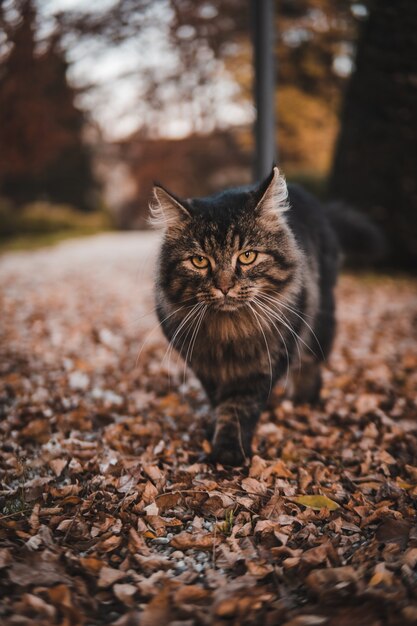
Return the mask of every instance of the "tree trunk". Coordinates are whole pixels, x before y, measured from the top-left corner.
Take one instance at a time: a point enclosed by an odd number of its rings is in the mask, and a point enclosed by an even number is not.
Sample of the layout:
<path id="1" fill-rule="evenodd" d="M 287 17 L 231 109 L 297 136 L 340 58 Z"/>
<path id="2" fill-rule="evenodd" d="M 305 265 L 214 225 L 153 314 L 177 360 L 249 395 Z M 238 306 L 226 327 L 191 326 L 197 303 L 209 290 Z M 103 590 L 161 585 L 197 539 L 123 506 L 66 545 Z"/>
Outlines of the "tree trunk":
<path id="1" fill-rule="evenodd" d="M 358 44 L 356 67 L 346 94 L 341 130 L 336 150 L 330 185 L 331 196 L 345 200 L 367 213 L 384 231 L 389 247 L 389 260 L 392 266 L 408 269 L 417 269 L 417 3 L 409 0 L 375 0 Z"/>

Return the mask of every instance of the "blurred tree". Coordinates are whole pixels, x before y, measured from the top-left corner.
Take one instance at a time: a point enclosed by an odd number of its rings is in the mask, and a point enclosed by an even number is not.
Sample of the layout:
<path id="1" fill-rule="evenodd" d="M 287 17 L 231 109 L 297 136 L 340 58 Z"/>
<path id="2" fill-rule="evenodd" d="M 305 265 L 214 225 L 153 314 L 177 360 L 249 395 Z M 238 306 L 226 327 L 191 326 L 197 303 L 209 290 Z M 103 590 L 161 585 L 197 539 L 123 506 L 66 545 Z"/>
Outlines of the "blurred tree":
<path id="1" fill-rule="evenodd" d="M 205 170 L 198 170 L 197 152 L 192 159 L 192 166 L 178 171 L 175 149 L 184 150 L 186 145 L 198 150 L 196 141 L 191 139 L 196 134 L 209 134 L 226 128 L 219 120 L 219 103 L 223 102 L 220 91 L 232 85 L 235 102 L 246 105 L 248 112 L 253 105 L 252 85 L 253 81 L 249 2 L 238 0 L 214 0 L 195 2 L 188 0 L 157 0 L 150 4 L 143 0 L 140 7 L 141 19 L 129 1 L 117 3 L 118 13 L 111 16 L 112 30 L 105 26 L 108 16 L 88 25 L 105 36 L 116 36 L 115 22 L 120 19 L 122 36 L 131 37 L 125 26 L 130 9 L 140 35 L 155 26 L 155 18 L 160 32 L 166 28 L 165 53 L 171 52 L 165 63 L 146 65 L 146 54 L 141 69 L 142 83 L 140 95 L 140 133 L 133 133 L 128 140 L 133 146 L 128 163 L 138 187 L 137 212 L 143 214 L 146 210 L 146 195 L 154 178 L 173 179 L 179 194 L 188 178 L 190 187 L 198 180 L 199 193 L 208 193 L 209 185 Z M 365 2 L 353 3 L 342 0 L 277 0 L 277 103 L 277 133 L 280 149 L 280 163 L 289 175 L 303 175 L 304 182 L 314 182 L 327 174 L 338 129 L 338 113 L 343 89 L 350 71 L 359 18 L 366 12 Z M 234 151 L 235 164 L 242 168 L 240 177 L 247 178 L 248 154 L 253 148 L 253 138 L 247 126 L 234 129 L 233 135 L 241 151 Z M 180 118 L 186 122 L 191 141 L 167 142 L 173 148 L 166 152 L 167 143 L 163 138 L 169 121 Z M 63 21 L 69 29 L 71 24 L 85 35 L 87 24 L 81 17 L 66 15 Z M 154 158 L 145 166 L 144 152 L 149 155 L 165 152 L 163 176 Z M 212 163 L 219 173 L 228 164 L 216 157 Z M 210 179 L 221 180 L 214 171 L 210 169 Z M 217 142 L 206 142 L 208 149 L 215 149 Z M 146 139 L 146 151 L 140 150 Z M 235 184 L 231 178 L 223 184 Z M 233 128 L 233 114 L 228 125 Z M 150 144 L 151 138 L 156 143 L 153 149 Z M 131 203 L 128 215 L 134 210 Z"/>
<path id="2" fill-rule="evenodd" d="M 338 114 L 342 95 L 351 67 L 351 61 L 357 35 L 358 23 L 366 12 L 367 0 L 355 3 L 344 0 L 276 0 L 277 38 L 276 42 L 277 70 L 277 138 L 279 142 L 280 163 L 291 173 L 301 169 L 322 175 L 327 174 L 331 161 L 333 145 L 338 129 Z M 195 91 L 186 86 L 187 76 L 192 73 L 196 84 L 204 84 L 213 80 L 213 67 L 207 61 L 208 51 L 223 64 L 237 86 L 236 99 L 252 104 L 252 49 L 250 37 L 250 15 L 247 2 L 243 3 L 239 0 L 212 0 L 208 2 L 192 2 L 185 0 L 169 0 L 174 12 L 169 31 L 172 45 L 180 54 L 180 76 L 175 66 L 165 80 L 178 86 L 184 83 L 184 101 L 195 96 Z M 155 116 L 162 117 L 166 108 L 163 98 L 168 91 L 158 92 L 159 77 L 155 72 L 154 81 L 149 81 L 148 92 L 157 105 Z"/>
<path id="3" fill-rule="evenodd" d="M 369 18 L 365 25 L 359 42 L 356 61 L 356 70 L 353 75 L 346 96 L 341 131 L 336 151 L 330 189 L 333 196 L 343 198 L 366 212 L 383 228 L 391 249 L 391 260 L 394 265 L 417 269 L 417 43 L 417 3 L 409 0 L 398 0 L 394 3 L 387 0 L 375 0 Z"/>
<path id="4" fill-rule="evenodd" d="M 129 115 L 136 118 L 140 132 L 132 134 L 131 141 L 158 140 L 175 133 L 208 135 L 244 123 L 234 134 L 243 150 L 239 163 L 243 164 L 252 148 L 252 139 L 248 122 L 252 114 L 252 50 L 250 32 L 249 2 L 238 0 L 123 0 L 113 3 L 78 3 L 75 11 L 64 10 L 46 11 L 44 0 L 32 0 L 39 13 L 47 18 L 41 29 L 38 24 L 35 40 L 48 39 L 48 30 L 59 35 L 59 44 L 53 49 L 62 58 L 61 50 L 72 50 L 71 60 L 82 57 L 85 61 L 83 79 L 90 81 L 86 105 L 102 112 L 109 109 L 108 91 L 119 92 L 119 78 L 112 76 L 110 81 L 103 80 L 104 72 L 86 72 L 87 65 L 93 66 L 101 54 L 126 45 L 127 67 L 122 68 L 132 94 L 132 85 L 137 87 L 137 98 L 131 97 Z M 280 150 L 280 162 L 289 175 L 303 173 L 321 178 L 327 174 L 338 125 L 338 113 L 342 92 L 350 70 L 358 20 L 366 11 L 366 0 L 276 0 L 278 35 L 276 44 L 278 89 L 276 101 Z M 5 18 L 0 5 L 0 21 L 11 30 L 10 41 L 17 36 L 13 15 L 28 0 L 8 0 Z M 30 80 L 25 80 L 26 94 L 20 101 L 34 101 L 38 89 L 29 89 Z M 117 121 L 108 114 L 108 129 Z M 138 176 L 138 166 L 132 163 L 132 175 Z M 39 163 L 47 156 L 46 152 L 34 160 Z M 200 175 L 203 193 L 205 174 L 203 170 Z M 39 106 L 37 116 L 49 109 Z M 15 44 L 5 57 L 10 61 Z M 175 164 L 165 163 L 166 167 L 175 169 Z M 149 176 L 158 177 L 161 172 L 155 171 Z M 50 44 L 47 40 L 42 49 L 48 49 Z M 17 133 L 11 130 L 8 141 Z M 37 123 L 33 132 L 43 126 Z M 49 121 L 54 115 L 45 114 Z M 2 43 L 0 37 L 0 65 Z M 103 55 L 103 66 L 108 60 Z"/>
<path id="5" fill-rule="evenodd" d="M 142 227 L 146 226 L 147 210 L 154 181 L 159 180 L 181 197 L 187 197 L 208 195 L 225 187 L 251 182 L 250 166 L 251 162 L 251 154 L 241 143 L 240 134 L 230 130 L 216 131 L 207 136 L 193 134 L 180 139 L 151 139 L 139 136 L 129 138 L 120 145 L 125 159 L 130 165 L 130 170 L 136 185 L 136 191 L 131 201 L 123 209 L 118 217 L 118 222 L 122 227 L 137 226 Z"/>
<path id="6" fill-rule="evenodd" d="M 9 52 L 3 56 L 0 68 L 0 192 L 18 205 L 41 198 L 56 202 L 71 204 L 83 210 L 93 209 L 92 194 L 95 185 L 93 177 L 90 154 L 83 140 L 84 115 L 74 104 L 76 93 L 66 80 L 67 64 L 59 46 L 59 36 L 53 37 L 43 52 L 37 53 L 35 40 L 36 12 L 32 0 L 24 0 L 20 5 L 21 12 L 14 28 L 8 30 Z"/>

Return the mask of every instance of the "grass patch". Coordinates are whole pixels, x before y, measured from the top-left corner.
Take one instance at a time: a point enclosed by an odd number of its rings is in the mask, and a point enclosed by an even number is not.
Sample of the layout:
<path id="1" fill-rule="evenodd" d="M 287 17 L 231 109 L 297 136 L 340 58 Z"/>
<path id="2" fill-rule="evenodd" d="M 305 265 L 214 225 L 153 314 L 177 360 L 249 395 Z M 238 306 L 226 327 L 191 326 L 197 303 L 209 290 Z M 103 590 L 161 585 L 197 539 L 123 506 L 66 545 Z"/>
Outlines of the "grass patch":
<path id="1" fill-rule="evenodd" d="M 15 250 L 29 250 L 52 245 L 69 238 L 91 235 L 112 229 L 112 222 L 109 215 L 103 210 L 90 213 L 82 213 L 69 206 L 61 205 L 54 205 L 44 202 L 32 203 L 20 209 L 13 208 L 6 202 L 0 202 L 0 252 Z"/>

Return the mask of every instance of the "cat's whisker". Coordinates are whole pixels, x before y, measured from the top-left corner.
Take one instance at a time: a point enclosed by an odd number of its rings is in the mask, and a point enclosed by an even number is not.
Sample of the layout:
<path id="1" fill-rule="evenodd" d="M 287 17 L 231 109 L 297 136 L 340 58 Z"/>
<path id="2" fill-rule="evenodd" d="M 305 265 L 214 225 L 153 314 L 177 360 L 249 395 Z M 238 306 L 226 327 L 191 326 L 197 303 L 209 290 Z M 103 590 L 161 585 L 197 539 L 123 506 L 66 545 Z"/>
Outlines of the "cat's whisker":
<path id="1" fill-rule="evenodd" d="M 207 310 L 208 305 L 204 304 L 205 305 L 201 308 L 196 316 L 197 320 L 196 324 L 194 326 L 193 334 L 192 334 L 190 342 L 188 346 L 186 356 L 184 360 L 184 367 L 183 382 L 185 385 L 186 372 L 186 368 L 189 361 L 191 364 L 192 354 L 193 350 L 201 324 L 202 320 L 204 317 Z"/>
<path id="2" fill-rule="evenodd" d="M 189 358 L 189 359 L 191 363 L 194 348 L 200 328 L 208 308 L 208 304 L 207 306 L 206 304 L 202 311 L 202 313 L 199 320 L 197 330 L 193 341 L 191 346 L 191 350 Z"/>
<path id="3" fill-rule="evenodd" d="M 303 313 L 298 309 L 282 301 L 281 297 L 275 296 L 269 293 L 261 292 L 263 296 L 268 298 L 293 313 L 300 317 L 306 324 L 305 318 L 308 317 L 312 318 L 311 317 L 313 316 L 310 316 L 305 313 Z"/>
<path id="4" fill-rule="evenodd" d="M 125 328 L 129 329 L 135 325 L 145 318 L 156 314 L 157 310 L 157 307 L 153 306 L 151 306 L 147 312 L 143 313 L 133 316 L 133 317 L 132 321 L 126 324 Z M 176 303 L 182 305 L 195 299 L 194 295 L 191 297 Z"/>
<path id="5" fill-rule="evenodd" d="M 190 341 L 189 339 L 185 357 L 181 354 L 183 361 L 183 385 L 185 384 L 186 376 L 186 370 L 188 362 L 188 356 L 190 348 L 194 335 L 196 329 L 200 318 L 200 314 L 204 307 L 204 303 L 200 303 L 202 304 L 196 312 L 193 318 L 190 322 L 188 329 L 183 338 L 184 347 L 190 335 Z"/>
<path id="6" fill-rule="evenodd" d="M 165 350 L 164 355 L 161 361 L 161 367 L 164 367 L 165 362 L 168 356 L 168 361 L 170 361 L 170 353 L 173 348 L 173 345 L 171 341 L 170 341 L 166 349 Z M 193 309 L 186 314 L 185 318 L 182 319 L 178 325 L 175 330 L 174 335 L 175 336 L 179 333 L 181 329 L 186 322 L 188 318 L 192 313 Z"/>
<path id="7" fill-rule="evenodd" d="M 183 321 L 177 329 L 171 342 L 166 351 L 163 361 L 168 358 L 169 363 L 175 347 L 177 353 L 176 365 L 178 366 L 180 359 L 184 358 L 181 354 L 179 345 L 175 346 L 175 341 L 178 342 L 183 335 L 181 340 L 184 344 L 189 334 L 199 318 L 199 311 L 205 306 L 203 302 L 198 302 L 188 316 Z M 184 383 L 185 381 L 185 366 L 184 368 Z M 171 373 L 170 375 L 170 381 L 171 379 Z"/>
<path id="8" fill-rule="evenodd" d="M 296 342 L 298 348 L 297 338 L 313 356 L 317 358 L 317 356 L 310 346 L 306 343 L 302 337 L 294 330 L 286 316 L 284 320 L 282 311 L 278 311 L 269 305 L 264 302 L 264 306 L 266 306 L 273 317 L 287 328 L 291 332 Z M 301 362 L 301 355 L 299 351 L 300 364 Z"/>
<path id="9" fill-rule="evenodd" d="M 303 316 L 299 314 L 296 310 L 289 306 L 281 302 L 279 298 L 275 298 L 265 294 L 261 294 L 265 297 L 272 302 L 274 302 L 279 305 L 285 308 L 295 315 L 305 324 L 312 334 L 320 350 L 323 360 L 325 360 L 324 352 L 321 345 L 315 332 L 309 323 L 305 320 Z M 284 315 L 282 311 L 279 312 Z"/>
<path id="10" fill-rule="evenodd" d="M 201 307 L 203 303 L 199 302 L 192 306 L 192 308 L 182 320 L 176 329 L 170 342 L 161 363 L 163 367 L 166 357 L 171 354 L 174 348 L 176 348 L 175 343 L 179 337 L 182 330 L 186 328 L 187 324 L 191 319 L 196 311 Z"/>
<path id="11" fill-rule="evenodd" d="M 286 302 L 286 306 L 292 310 L 294 312 L 296 312 L 302 315 L 302 317 L 313 319 L 314 319 L 314 316 L 308 314 L 300 309 L 296 308 L 294 304 L 293 299 L 290 299 L 282 294 L 280 294 L 280 298 L 279 300 L 283 307 Z M 262 293 L 269 296 L 273 298 L 276 296 L 276 292 L 274 296 L 270 293 L 260 292 Z"/>
<path id="12" fill-rule="evenodd" d="M 267 352 L 269 364 L 270 378 L 269 392 L 268 394 L 269 396 L 272 390 L 272 381 L 273 377 L 272 370 L 272 364 L 270 352 L 268 344 L 265 333 L 259 320 L 258 314 L 248 301 L 248 306 L 253 313 L 263 336 Z"/>
<path id="13" fill-rule="evenodd" d="M 190 305 L 186 306 L 181 306 L 176 309 L 168 315 L 160 322 L 153 326 L 151 330 L 146 334 L 145 338 L 140 347 L 137 355 L 135 363 L 135 367 L 137 367 L 141 355 L 146 345 L 155 331 L 159 330 L 160 326 L 174 315 L 180 311 L 194 305 Z"/>
<path id="14" fill-rule="evenodd" d="M 287 366 L 286 371 L 286 376 L 285 380 L 284 389 L 286 389 L 288 384 L 289 379 L 290 361 L 289 354 L 286 342 L 284 337 L 279 329 L 273 320 L 264 308 L 261 302 L 256 298 L 253 299 L 254 304 L 260 308 L 270 321 L 278 333 L 283 343 L 286 355 Z"/>
<path id="15" fill-rule="evenodd" d="M 289 320 L 284 315 L 284 319 L 279 316 L 276 311 L 271 309 L 270 305 L 263 301 L 262 304 L 268 310 L 270 315 L 275 319 L 285 326 L 290 332 L 293 336 L 297 351 L 298 357 L 298 366 L 299 372 L 301 369 L 301 362 L 302 362 L 300 346 L 300 341 L 301 339 L 291 326 Z"/>

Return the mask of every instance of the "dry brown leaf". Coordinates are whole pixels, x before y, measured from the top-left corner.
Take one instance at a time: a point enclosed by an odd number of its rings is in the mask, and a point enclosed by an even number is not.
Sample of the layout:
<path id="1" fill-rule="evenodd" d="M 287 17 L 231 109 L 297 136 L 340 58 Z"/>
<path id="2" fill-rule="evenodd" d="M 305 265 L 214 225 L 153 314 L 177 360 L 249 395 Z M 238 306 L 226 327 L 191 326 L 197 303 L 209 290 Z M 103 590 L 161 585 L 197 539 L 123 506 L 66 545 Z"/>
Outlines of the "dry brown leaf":
<path id="1" fill-rule="evenodd" d="M 317 569 L 310 572 L 306 578 L 306 583 L 311 590 L 320 597 L 326 596 L 327 594 L 336 593 L 336 591 L 345 593 L 345 590 L 348 590 L 350 594 L 358 579 L 358 574 L 351 565 L 337 568 Z"/>
<path id="2" fill-rule="evenodd" d="M 103 561 L 94 557 L 81 557 L 80 559 L 80 563 L 82 567 L 88 571 L 93 574 L 98 574 L 104 565 Z"/>
<path id="3" fill-rule="evenodd" d="M 273 566 L 265 561 L 259 560 L 254 561 L 250 560 L 251 561 L 246 561 L 246 566 L 249 573 L 257 579 L 263 579 L 273 571 Z"/>
<path id="4" fill-rule="evenodd" d="M 143 470 L 153 482 L 160 482 L 164 483 L 165 481 L 165 475 L 157 465 L 144 465 Z"/>
<path id="5" fill-rule="evenodd" d="M 414 483 L 417 483 L 417 466 L 414 466 L 407 464 L 406 463 L 405 468 L 408 474 L 411 478 Z"/>
<path id="6" fill-rule="evenodd" d="M 249 476 L 253 478 L 260 478 L 263 472 L 267 466 L 267 461 L 263 459 L 257 455 L 254 455 L 251 460 L 251 464 L 249 470 Z"/>
<path id="7" fill-rule="evenodd" d="M 12 563 L 12 556 L 10 550 L 6 548 L 1 548 L 0 551 L 0 569 L 3 569 L 10 566 Z"/>
<path id="8" fill-rule="evenodd" d="M 62 582 L 69 583 L 69 578 L 65 573 L 62 566 L 59 562 L 59 557 L 46 550 L 29 559 L 24 562 L 13 562 L 11 566 L 8 570 L 8 575 L 12 583 L 22 587 L 33 585 L 39 585 L 46 586 L 55 585 Z"/>
<path id="9" fill-rule="evenodd" d="M 99 549 L 104 552 L 109 552 L 113 551 L 118 548 L 121 542 L 121 537 L 116 535 L 113 535 L 105 539 L 98 544 Z"/>
<path id="10" fill-rule="evenodd" d="M 158 494 L 158 491 L 151 481 L 147 481 L 145 488 L 142 494 L 142 499 L 145 504 L 149 504 L 153 502 L 154 502 L 155 498 Z"/>
<path id="11" fill-rule="evenodd" d="M 323 543 L 320 545 L 312 548 L 304 552 L 301 556 L 301 562 L 306 565 L 314 567 L 323 563 L 328 559 L 329 551 L 331 544 L 327 543 Z"/>
<path id="12" fill-rule="evenodd" d="M 116 582 L 126 577 L 126 572 L 109 567 L 105 566 L 100 569 L 99 579 L 98 580 L 98 585 L 100 588 L 104 588 L 112 586 Z"/>
<path id="13" fill-rule="evenodd" d="M 249 477 L 242 480 L 241 484 L 243 489 L 248 493 L 253 494 L 265 495 L 267 491 L 267 486 L 263 483 L 259 481 L 254 478 Z"/>
<path id="14" fill-rule="evenodd" d="M 175 548 L 182 550 L 193 548 L 197 550 L 205 550 L 212 549 L 214 545 L 217 545 L 221 540 L 220 536 L 215 536 L 211 533 L 206 534 L 200 533 L 192 534 L 185 531 L 178 534 L 171 540 L 170 545 Z"/>
<path id="15" fill-rule="evenodd" d="M 392 586 L 394 579 L 393 573 L 386 568 L 385 563 L 379 563 L 374 567 L 374 572 L 368 584 L 372 587 L 377 586 L 382 584 L 388 587 Z"/>
<path id="16" fill-rule="evenodd" d="M 161 512 L 174 508 L 180 501 L 182 497 L 180 492 L 176 491 L 177 492 L 171 492 L 158 495 L 155 500 L 158 507 Z"/>
<path id="17" fill-rule="evenodd" d="M 378 541 L 385 543 L 396 543 L 402 546 L 403 548 L 407 545 L 411 528 L 411 523 L 406 520 L 389 518 L 383 521 L 378 528 L 376 532 L 376 537 Z"/>
<path id="18" fill-rule="evenodd" d="M 230 599 L 225 599 L 218 603 L 214 610 L 216 615 L 224 619 L 230 618 L 234 616 L 238 607 L 238 598 L 232 598 Z"/>
<path id="19" fill-rule="evenodd" d="M 41 418 L 33 419 L 20 431 L 22 436 L 35 440 L 41 443 L 44 443 L 48 440 L 50 431 L 50 425 L 49 421 Z"/>
<path id="20" fill-rule="evenodd" d="M 155 517 L 159 516 L 159 509 L 156 503 L 152 502 L 144 508 L 144 511 L 147 517 Z"/>
<path id="21" fill-rule="evenodd" d="M 39 597 L 29 593 L 23 594 L 22 601 L 23 603 L 38 614 L 44 615 L 50 620 L 55 620 L 56 616 L 56 611 L 55 607 L 49 604 Z"/>
<path id="22" fill-rule="evenodd" d="M 57 477 L 59 477 L 66 466 L 68 461 L 67 459 L 63 459 L 57 458 L 50 461 L 49 460 L 49 465 Z"/>
<path id="23" fill-rule="evenodd" d="M 156 554 L 147 556 L 140 554 L 135 554 L 134 557 L 135 561 L 140 565 L 143 572 L 148 575 L 154 572 L 159 571 L 163 571 L 168 569 L 172 566 L 172 562 L 165 556 L 160 555 Z"/>
<path id="24" fill-rule="evenodd" d="M 139 477 L 131 474 L 126 474 L 121 476 L 118 480 L 117 489 L 119 493 L 127 494 L 134 490 L 139 481 Z"/>
<path id="25" fill-rule="evenodd" d="M 172 612 L 170 594 L 170 589 L 168 585 L 164 585 L 166 586 L 154 596 L 152 600 L 148 603 L 141 616 L 141 621 L 140 626 L 161 626 L 164 624 L 169 624 L 172 616 Z"/>
<path id="26" fill-rule="evenodd" d="M 202 602 L 205 602 L 210 595 L 209 591 L 197 585 L 187 585 L 179 588 L 175 593 L 173 598 L 175 603 L 180 606 L 184 604 L 198 604 Z"/>
<path id="27" fill-rule="evenodd" d="M 117 583 L 113 585 L 113 592 L 118 599 L 124 604 L 130 607 L 134 607 L 137 604 L 134 596 L 137 591 L 136 586 L 128 583 Z"/>
<path id="28" fill-rule="evenodd" d="M 267 470 L 267 475 L 271 474 L 280 478 L 294 478 L 294 474 L 289 470 L 286 464 L 283 460 L 279 459 Z"/>

